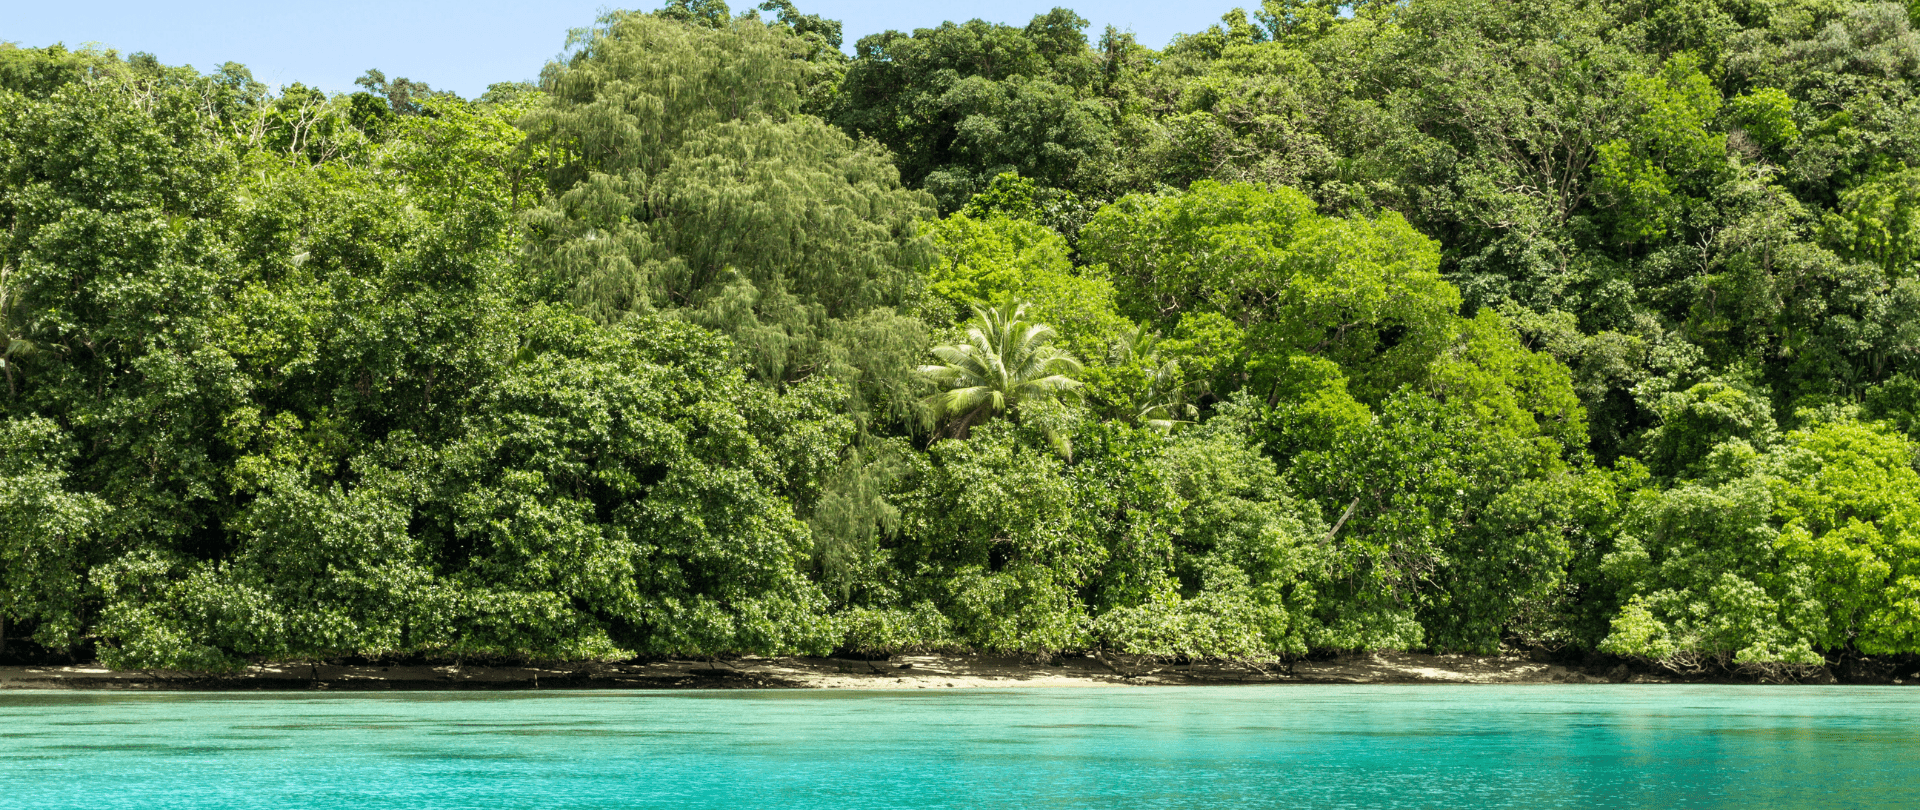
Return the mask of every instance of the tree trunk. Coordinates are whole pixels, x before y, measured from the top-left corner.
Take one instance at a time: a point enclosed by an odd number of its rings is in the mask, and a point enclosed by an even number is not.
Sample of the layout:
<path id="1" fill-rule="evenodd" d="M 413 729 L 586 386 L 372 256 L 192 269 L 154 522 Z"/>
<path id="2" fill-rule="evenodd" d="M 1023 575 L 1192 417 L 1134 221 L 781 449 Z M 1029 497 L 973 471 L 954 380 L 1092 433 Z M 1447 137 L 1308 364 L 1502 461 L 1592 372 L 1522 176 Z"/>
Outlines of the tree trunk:
<path id="1" fill-rule="evenodd" d="M 1342 527 L 1352 516 L 1362 496 L 1356 495 L 1355 497 L 1340 517 L 1327 534 L 1327 540 L 1331 541 Z"/>

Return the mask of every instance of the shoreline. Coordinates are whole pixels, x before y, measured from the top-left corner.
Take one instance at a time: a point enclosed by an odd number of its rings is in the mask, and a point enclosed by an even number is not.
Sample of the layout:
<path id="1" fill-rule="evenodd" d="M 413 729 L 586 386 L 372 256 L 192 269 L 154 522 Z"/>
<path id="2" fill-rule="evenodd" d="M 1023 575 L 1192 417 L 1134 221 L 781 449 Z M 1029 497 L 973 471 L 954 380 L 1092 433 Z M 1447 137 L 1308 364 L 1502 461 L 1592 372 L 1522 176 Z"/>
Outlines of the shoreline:
<path id="1" fill-rule="evenodd" d="M 896 655 L 884 661 L 824 657 L 745 657 L 721 660 L 678 659 L 640 663 L 595 663 L 518 666 L 292 664 L 254 667 L 228 674 L 152 671 L 115 671 L 96 666 L 0 666 L 0 689 L 49 689 L 189 691 L 313 690 L 318 691 L 420 691 L 581 689 L 865 689 L 1121 687 L 1167 685 L 1386 684 L 1558 684 L 1761 683 L 1755 678 L 1697 677 L 1634 670 L 1618 662 L 1605 669 L 1538 661 L 1516 656 L 1437 655 L 1385 652 L 1266 666 L 1212 663 L 1174 664 L 1115 656 L 1071 656 L 1040 664 L 1029 658 L 959 654 Z M 1799 684 L 1833 684 L 1841 682 L 1823 669 Z M 1901 678 L 1873 680 L 1888 685 L 1904 684 Z"/>

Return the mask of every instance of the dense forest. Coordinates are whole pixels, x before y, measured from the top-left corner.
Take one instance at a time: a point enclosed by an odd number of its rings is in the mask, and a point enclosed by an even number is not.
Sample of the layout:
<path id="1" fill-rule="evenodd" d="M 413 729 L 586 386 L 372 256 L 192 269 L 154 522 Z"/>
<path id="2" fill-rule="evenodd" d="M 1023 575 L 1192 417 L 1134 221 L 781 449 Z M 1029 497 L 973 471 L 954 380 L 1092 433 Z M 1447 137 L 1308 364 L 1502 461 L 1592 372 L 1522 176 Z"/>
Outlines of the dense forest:
<path id="1" fill-rule="evenodd" d="M 1839 0 L 1273 0 L 1155 50 L 1057 8 L 1022 26 L 973 21 L 842 42 L 841 26 L 779 0 L 739 13 L 717 0 L 676 0 L 657 12 L 612 12 L 574 33 L 536 82 L 501 82 L 473 100 L 370 70 L 350 95 L 263 85 L 237 63 L 206 72 L 106 50 L 0 46 L 0 610 L 10 655 L 96 656 L 110 666 L 220 670 L 273 659 L 555 660 L 956 649 L 1041 656 L 1092 650 L 1193 659 L 1272 660 L 1367 649 L 1604 653 L 1684 670 L 1776 671 L 1920 651 L 1920 33 L 1907 6 Z"/>

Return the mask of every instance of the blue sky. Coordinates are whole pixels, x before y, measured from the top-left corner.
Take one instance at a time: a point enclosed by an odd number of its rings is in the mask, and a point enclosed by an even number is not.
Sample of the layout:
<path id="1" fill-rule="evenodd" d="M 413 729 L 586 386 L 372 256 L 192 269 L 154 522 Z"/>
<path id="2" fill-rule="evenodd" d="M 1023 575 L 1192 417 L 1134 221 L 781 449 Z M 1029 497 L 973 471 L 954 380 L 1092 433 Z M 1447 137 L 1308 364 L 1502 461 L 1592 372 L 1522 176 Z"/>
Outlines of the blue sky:
<path id="1" fill-rule="evenodd" d="M 567 29 L 589 24 L 600 9 L 612 7 L 603 0 L 549 0 L 537 3 L 490 0 L 337 0 L 317 5 L 201 0 L 194 2 L 103 0 L 0 0 L 0 40 L 27 46 L 97 44 L 124 52 L 147 51 L 169 64 L 189 64 L 206 71 L 228 60 L 246 64 L 258 79 L 277 86 L 297 81 L 331 91 L 352 90 L 352 80 L 371 67 L 473 97 L 492 82 L 535 78 L 541 66 L 561 50 Z M 1234 0 L 1174 2 L 1143 0 L 1031 0 L 986 0 L 970 3 L 892 2 L 876 0 L 798 0 L 800 10 L 844 21 L 848 43 L 863 35 L 889 29 L 911 30 L 951 19 L 980 19 L 1019 24 L 1059 3 L 1092 20 L 1091 37 L 1108 24 L 1133 31 L 1142 43 L 1159 48 L 1176 33 L 1202 30 L 1235 4 Z M 748 0 L 733 0 L 736 12 L 749 6 Z M 660 0 L 651 0 L 642 7 L 657 8 Z"/>

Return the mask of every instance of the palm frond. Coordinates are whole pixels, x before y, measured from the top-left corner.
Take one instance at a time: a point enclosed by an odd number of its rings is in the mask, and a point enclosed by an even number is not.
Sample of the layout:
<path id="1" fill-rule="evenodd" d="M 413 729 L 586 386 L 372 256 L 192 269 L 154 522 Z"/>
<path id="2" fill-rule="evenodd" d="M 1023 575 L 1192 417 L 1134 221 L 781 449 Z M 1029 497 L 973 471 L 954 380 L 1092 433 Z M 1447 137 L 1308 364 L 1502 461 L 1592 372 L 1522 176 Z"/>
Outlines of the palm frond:
<path id="1" fill-rule="evenodd" d="M 963 343 L 933 347 L 930 352 L 940 363 L 922 366 L 916 370 L 937 390 L 921 401 L 940 419 L 959 419 L 952 431 L 958 435 L 976 419 L 1017 409 L 1021 402 L 1038 398 L 1076 397 L 1080 384 L 1069 376 L 1083 370 L 1079 362 L 1052 345 L 1059 335 L 1051 326 L 1023 320 L 1029 304 L 1010 299 L 991 307 L 974 306 Z M 1062 452 L 1070 456 L 1070 444 Z"/>

